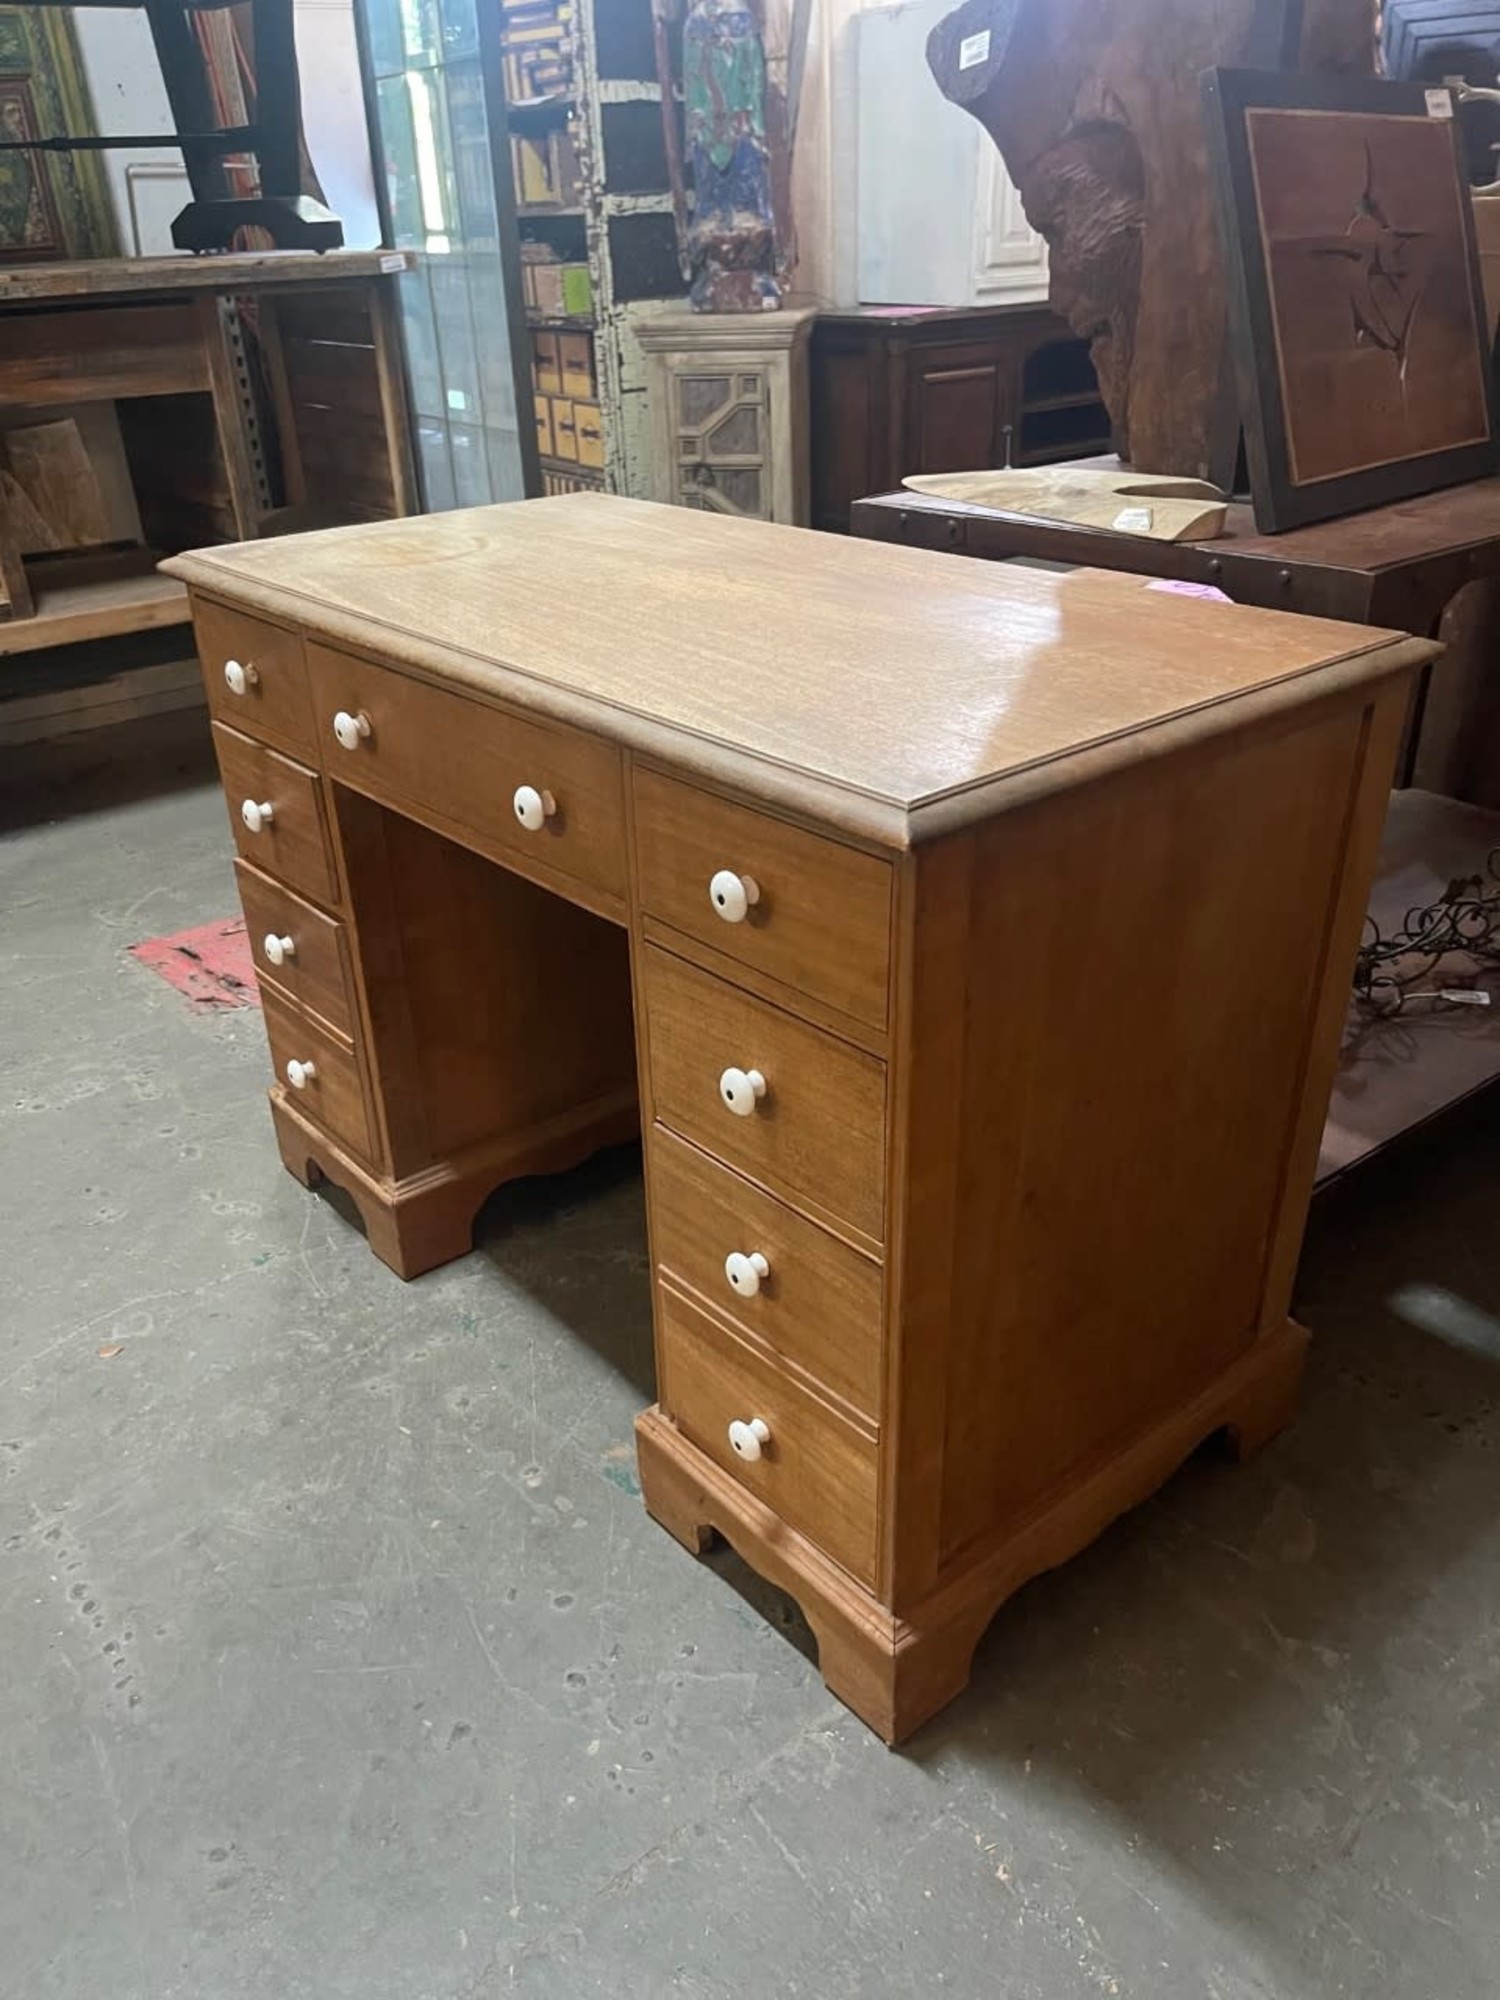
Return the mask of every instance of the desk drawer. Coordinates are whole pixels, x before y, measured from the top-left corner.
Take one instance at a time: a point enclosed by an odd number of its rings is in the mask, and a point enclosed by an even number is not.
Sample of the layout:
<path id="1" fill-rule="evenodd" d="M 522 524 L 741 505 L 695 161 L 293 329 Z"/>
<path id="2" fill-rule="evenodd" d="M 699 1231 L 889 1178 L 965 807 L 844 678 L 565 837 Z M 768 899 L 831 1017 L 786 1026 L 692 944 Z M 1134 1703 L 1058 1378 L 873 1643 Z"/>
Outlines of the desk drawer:
<path id="1" fill-rule="evenodd" d="M 210 711 L 215 718 L 309 759 L 317 755 L 313 715 L 300 633 L 229 610 L 201 597 L 193 598 L 194 629 Z"/>
<path id="2" fill-rule="evenodd" d="M 563 873 L 623 899 L 627 887 L 622 761 L 618 750 L 586 735 L 551 729 L 331 649 L 312 645 L 308 660 L 315 707 L 328 775 L 378 799 L 404 800 L 457 823 L 500 849 L 522 873 L 532 864 Z M 368 717 L 370 732 L 345 749 L 334 733 L 334 716 Z M 523 824 L 518 793 L 530 791 L 538 824 Z M 541 801 L 550 800 L 555 810 L 543 816 Z"/>
<path id="3" fill-rule="evenodd" d="M 640 896 L 643 910 L 714 948 L 880 1030 L 887 1020 L 893 870 L 886 861 L 645 769 L 635 769 L 633 781 Z M 710 890 L 725 874 L 754 884 L 757 900 L 741 902 L 731 883 L 717 896 Z"/>
<path id="4" fill-rule="evenodd" d="M 813 1203 L 877 1240 L 882 1236 L 886 1067 L 879 1060 L 649 945 L 641 955 L 653 1116 L 736 1169 Z M 721 1090 L 728 1072 L 759 1073 L 765 1087 L 758 1099 L 747 1086 L 737 1091 L 743 1114 L 730 1109 Z"/>
<path id="5" fill-rule="evenodd" d="M 337 876 L 325 819 L 319 779 L 315 773 L 221 723 L 213 724 L 213 735 L 236 847 L 242 857 L 326 905 L 338 902 Z M 272 815 L 266 820 L 263 808 L 269 803 Z"/>
<path id="6" fill-rule="evenodd" d="M 242 860 L 236 860 L 238 884 L 257 975 L 278 984 L 290 996 L 348 1037 L 354 1034 L 354 1016 L 345 953 L 344 926 Z M 274 960 L 267 956 L 267 940 L 274 940 L 279 957 Z"/>
<path id="7" fill-rule="evenodd" d="M 368 1160 L 372 1157 L 371 1135 L 358 1054 L 302 1010 L 263 990 L 261 996 L 276 1078 L 292 1103 Z M 293 1083 L 294 1074 L 303 1074 L 302 1084 Z"/>
<path id="8" fill-rule="evenodd" d="M 686 1437 L 791 1525 L 867 1585 L 873 1582 L 877 1542 L 877 1444 L 873 1437 L 790 1380 L 749 1347 L 667 1287 L 657 1287 L 660 1404 Z M 730 1425 L 750 1427 L 758 1423 L 767 1435 L 749 1446 L 759 1457 L 748 1459 L 730 1443 Z"/>
<path id="9" fill-rule="evenodd" d="M 650 1133 L 650 1217 L 653 1254 L 659 1269 L 712 1301 L 732 1322 L 808 1372 L 818 1383 L 868 1417 L 877 1415 L 881 1406 L 882 1266 L 658 1125 Z M 738 1257 L 732 1282 L 725 1268 L 729 1255 Z"/>

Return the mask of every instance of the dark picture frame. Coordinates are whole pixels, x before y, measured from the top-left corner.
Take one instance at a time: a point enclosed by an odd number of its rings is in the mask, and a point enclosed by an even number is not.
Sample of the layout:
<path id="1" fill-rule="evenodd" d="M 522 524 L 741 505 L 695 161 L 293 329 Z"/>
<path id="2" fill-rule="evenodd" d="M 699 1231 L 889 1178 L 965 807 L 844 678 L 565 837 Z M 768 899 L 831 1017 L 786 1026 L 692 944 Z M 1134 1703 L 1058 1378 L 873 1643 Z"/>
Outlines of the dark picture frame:
<path id="1" fill-rule="evenodd" d="M 1500 464 L 1491 358 L 1469 194 L 1451 95 L 1414 84 L 1249 70 L 1214 70 L 1204 75 L 1204 101 L 1229 283 L 1230 333 L 1257 528 L 1274 533 L 1486 476 Z"/>

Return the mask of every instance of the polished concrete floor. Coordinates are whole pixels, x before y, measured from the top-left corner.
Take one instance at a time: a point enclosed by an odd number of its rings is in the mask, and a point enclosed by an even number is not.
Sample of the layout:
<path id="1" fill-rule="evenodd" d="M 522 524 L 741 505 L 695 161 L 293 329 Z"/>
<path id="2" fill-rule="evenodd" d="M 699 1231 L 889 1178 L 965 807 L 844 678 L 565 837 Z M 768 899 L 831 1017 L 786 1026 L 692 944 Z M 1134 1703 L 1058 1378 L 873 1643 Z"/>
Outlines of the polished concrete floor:
<path id="1" fill-rule="evenodd" d="M 193 767 L 90 774 L 88 754 L 62 787 L 0 805 L 0 1542 L 0 1993 L 7 2000 L 459 2000 L 459 1996 L 1002 1996 L 1004 2000 L 1492 2000 L 1500 1986 L 1500 1141 L 1491 1112 L 1364 1178 L 1316 1216 L 1299 1290 L 1317 1337 L 1301 1421 L 1248 1468 L 1203 1456 L 1081 1559 L 1023 1591 L 987 1634 L 972 1690 L 902 1755 L 887 1752 L 822 1689 L 799 1618 L 726 1555 L 695 1563 L 644 1516 L 634 1479 L 630 1419 L 651 1393 L 648 1298 L 638 1166 L 628 1153 L 492 1202 L 474 1255 L 409 1287 L 374 1262 L 344 1215 L 281 1171 L 261 1097 L 267 1069 L 257 1013 L 198 1014 L 124 954 L 130 942 L 227 913 L 234 905 L 222 804 Z"/>

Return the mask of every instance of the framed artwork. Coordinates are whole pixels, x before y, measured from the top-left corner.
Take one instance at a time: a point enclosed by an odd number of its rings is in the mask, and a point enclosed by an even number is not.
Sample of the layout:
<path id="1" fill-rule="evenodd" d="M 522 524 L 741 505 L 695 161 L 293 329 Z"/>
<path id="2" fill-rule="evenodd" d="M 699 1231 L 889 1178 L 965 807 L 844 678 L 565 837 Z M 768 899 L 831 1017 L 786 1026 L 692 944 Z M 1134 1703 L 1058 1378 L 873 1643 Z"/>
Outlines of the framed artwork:
<path id="1" fill-rule="evenodd" d="M 42 153 L 0 149 L 0 263 L 117 255 L 118 243 L 104 170 L 97 153 Z M 52 136 L 87 136 L 95 131 L 94 119 L 70 18 L 61 10 L 0 5 L 0 142 Z"/>
<path id="2" fill-rule="evenodd" d="M 1458 132 L 1450 92 L 1418 85 L 1257 71 L 1217 70 L 1205 76 L 1205 100 L 1230 286 L 1231 337 L 1257 526 L 1272 533 L 1491 474 L 1497 467 L 1491 351 Z"/>

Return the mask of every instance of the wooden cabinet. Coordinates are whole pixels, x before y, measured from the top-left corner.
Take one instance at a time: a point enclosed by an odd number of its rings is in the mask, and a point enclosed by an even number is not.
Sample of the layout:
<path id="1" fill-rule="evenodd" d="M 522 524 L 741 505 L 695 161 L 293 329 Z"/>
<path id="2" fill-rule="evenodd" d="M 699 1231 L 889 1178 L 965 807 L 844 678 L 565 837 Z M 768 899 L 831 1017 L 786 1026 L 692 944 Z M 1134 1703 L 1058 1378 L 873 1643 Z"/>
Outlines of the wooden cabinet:
<path id="1" fill-rule="evenodd" d="M 1045 305 L 1025 304 L 968 309 L 872 308 L 819 314 L 812 336 L 810 377 L 812 526 L 847 532 L 853 501 L 897 486 L 905 475 L 1048 462 L 1108 449 L 1111 434 L 1087 349 Z"/>

